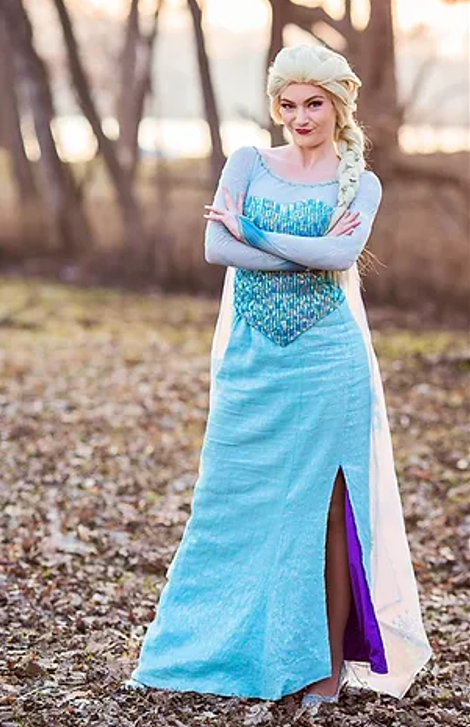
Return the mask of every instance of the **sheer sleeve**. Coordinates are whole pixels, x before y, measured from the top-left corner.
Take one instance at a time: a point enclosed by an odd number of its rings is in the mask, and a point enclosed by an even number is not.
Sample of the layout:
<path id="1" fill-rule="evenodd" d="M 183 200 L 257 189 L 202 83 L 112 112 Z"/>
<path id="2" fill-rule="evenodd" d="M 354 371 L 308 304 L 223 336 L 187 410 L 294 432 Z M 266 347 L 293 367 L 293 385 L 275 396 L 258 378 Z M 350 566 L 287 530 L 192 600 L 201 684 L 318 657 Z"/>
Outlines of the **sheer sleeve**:
<path id="1" fill-rule="evenodd" d="M 360 223 L 350 235 L 312 237 L 265 231 L 256 226 L 250 219 L 243 215 L 239 215 L 239 227 L 244 240 L 255 248 L 312 268 L 341 271 L 349 269 L 357 259 L 369 238 L 372 227 L 382 196 L 382 186 L 380 180 L 371 170 L 362 173 L 358 191 L 349 209 L 360 213 Z"/>
<path id="2" fill-rule="evenodd" d="M 278 255 L 260 250 L 246 242 L 239 241 L 221 222 L 207 220 L 205 235 L 205 259 L 208 263 L 247 269 L 252 270 L 267 270 L 280 271 L 284 270 L 301 271 L 306 269 L 305 265 L 300 264 Z M 256 153 L 254 147 L 241 147 L 230 155 L 226 162 L 221 174 L 215 195 L 213 205 L 217 207 L 226 207 L 222 188 L 227 187 L 236 202 L 240 191 L 245 195 L 247 191 L 251 173 L 256 159 Z"/>

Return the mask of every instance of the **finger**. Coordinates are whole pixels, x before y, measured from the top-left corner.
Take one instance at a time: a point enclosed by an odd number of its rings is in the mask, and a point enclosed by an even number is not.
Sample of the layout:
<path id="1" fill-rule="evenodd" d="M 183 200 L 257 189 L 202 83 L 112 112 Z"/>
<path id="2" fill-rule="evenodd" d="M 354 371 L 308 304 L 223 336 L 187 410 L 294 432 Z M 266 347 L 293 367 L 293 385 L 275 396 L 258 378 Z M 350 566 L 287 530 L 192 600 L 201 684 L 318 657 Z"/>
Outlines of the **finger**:
<path id="1" fill-rule="evenodd" d="M 228 211 L 233 211 L 234 207 L 234 205 L 230 192 L 227 187 L 222 187 L 225 205 L 225 211 L 230 210 Z"/>
<path id="2" fill-rule="evenodd" d="M 356 226 L 352 226 L 346 225 L 333 232 L 334 236 L 340 236 L 352 233 L 354 231 L 355 227 Z"/>
<path id="3" fill-rule="evenodd" d="M 243 192 L 240 192 L 238 196 L 237 210 L 241 215 L 243 212 L 243 204 L 244 196 Z"/>
<path id="4" fill-rule="evenodd" d="M 223 187 L 223 190 L 225 198 L 227 208 L 232 209 L 236 206 L 235 205 L 231 194 L 229 190 L 225 187 Z"/>
<path id="5" fill-rule="evenodd" d="M 360 220 L 356 218 L 353 218 L 346 221 L 344 221 L 343 225 L 346 227 L 348 227 L 352 225 L 356 226 L 360 224 L 361 222 Z"/>
<path id="6" fill-rule="evenodd" d="M 348 224 L 352 221 L 356 219 L 358 214 L 357 212 L 350 212 L 348 210 L 340 220 L 339 222 L 342 224 Z"/>
<path id="7" fill-rule="evenodd" d="M 344 234 L 349 234 L 353 232 L 356 228 L 355 224 L 354 226 L 348 226 L 343 233 Z"/>
<path id="8" fill-rule="evenodd" d="M 341 234 L 349 234 L 352 232 L 354 232 L 355 228 L 354 226 L 349 226 L 344 228 Z"/>

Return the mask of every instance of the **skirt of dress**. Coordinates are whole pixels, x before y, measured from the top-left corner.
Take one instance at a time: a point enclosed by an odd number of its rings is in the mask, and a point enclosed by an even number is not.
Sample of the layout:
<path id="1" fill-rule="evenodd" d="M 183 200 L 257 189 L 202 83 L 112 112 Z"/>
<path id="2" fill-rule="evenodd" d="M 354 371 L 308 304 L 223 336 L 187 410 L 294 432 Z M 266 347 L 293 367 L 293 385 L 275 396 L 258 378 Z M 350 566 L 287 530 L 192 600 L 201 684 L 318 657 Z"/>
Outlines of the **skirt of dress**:
<path id="1" fill-rule="evenodd" d="M 132 680 L 156 688 L 275 700 L 331 674 L 324 568 L 329 505 L 339 467 L 345 476 L 350 568 L 354 598 L 345 638 L 345 659 L 368 661 L 376 672 L 386 673 L 386 661 L 370 595 L 370 536 L 369 468 L 371 413 L 370 371 L 361 334 L 346 301 L 286 346 L 279 346 L 235 313 L 225 357 L 216 377 L 216 391 L 208 417 L 190 515 L 181 542 L 170 566 L 155 617 L 147 631 Z"/>

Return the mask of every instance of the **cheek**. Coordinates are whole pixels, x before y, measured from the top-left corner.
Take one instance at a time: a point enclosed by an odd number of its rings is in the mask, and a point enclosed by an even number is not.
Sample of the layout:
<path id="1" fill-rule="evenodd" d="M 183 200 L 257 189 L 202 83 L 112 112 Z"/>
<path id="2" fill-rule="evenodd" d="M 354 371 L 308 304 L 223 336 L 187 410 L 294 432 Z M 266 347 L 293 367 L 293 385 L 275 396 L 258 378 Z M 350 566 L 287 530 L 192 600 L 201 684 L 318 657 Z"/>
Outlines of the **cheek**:
<path id="1" fill-rule="evenodd" d="M 330 129 L 334 129 L 336 125 L 336 120 L 335 115 L 331 113 L 330 109 L 323 109 L 317 112 L 312 118 L 314 119 L 315 123 L 325 131 L 329 131 Z"/>
<path id="2" fill-rule="evenodd" d="M 290 111 L 282 110 L 281 109 L 280 114 L 281 118 L 284 124 L 287 125 L 291 124 L 294 118 L 294 113 Z"/>
<path id="3" fill-rule="evenodd" d="M 320 125 L 323 127 L 328 127 L 335 124 L 335 120 L 334 116 L 331 112 L 331 109 L 327 108 L 322 108 L 317 110 L 312 114 L 312 118 Z"/>

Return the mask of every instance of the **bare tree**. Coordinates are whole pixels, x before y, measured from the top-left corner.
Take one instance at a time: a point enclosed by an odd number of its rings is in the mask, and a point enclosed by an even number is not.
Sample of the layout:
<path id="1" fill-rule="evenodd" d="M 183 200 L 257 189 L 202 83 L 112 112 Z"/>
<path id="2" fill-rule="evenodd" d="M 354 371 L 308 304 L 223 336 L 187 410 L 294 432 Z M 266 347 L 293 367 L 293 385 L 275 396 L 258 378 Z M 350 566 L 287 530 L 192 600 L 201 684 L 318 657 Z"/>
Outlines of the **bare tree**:
<path id="1" fill-rule="evenodd" d="M 10 40 L 4 18 L 0 15 L 0 122 L 2 130 L 2 138 L 10 157 L 14 177 L 17 186 L 18 196 L 23 208 L 36 207 L 38 200 L 37 189 L 31 164 L 26 154 L 21 128 L 18 92 L 18 82 Z"/>
<path id="2" fill-rule="evenodd" d="M 163 0 L 157 0 L 157 6 L 150 21 L 150 26 L 146 32 L 142 29 L 139 11 L 139 0 L 131 0 L 126 29 L 125 38 L 120 60 L 121 70 L 121 80 L 119 97 L 117 107 L 117 116 L 119 124 L 119 133 L 118 148 L 120 162 L 130 176 L 134 176 L 138 161 L 138 128 L 144 112 L 145 100 L 151 89 L 151 75 L 154 50 L 157 34 L 159 14 L 163 4 Z"/>
<path id="3" fill-rule="evenodd" d="M 104 134 L 98 112 L 91 93 L 90 84 L 81 60 L 70 16 L 63 0 L 53 0 L 62 28 L 68 59 L 70 73 L 73 85 L 81 108 L 91 127 L 96 138 L 111 180 L 114 186 L 122 215 L 125 231 L 127 251 L 133 254 L 129 265 L 137 272 L 144 272 L 147 268 L 147 257 L 149 253 L 146 236 L 142 222 L 139 208 L 133 193 L 130 177 L 119 161 L 114 143 Z"/>
<path id="4" fill-rule="evenodd" d="M 32 114 L 40 152 L 39 166 L 43 177 L 41 188 L 44 198 L 50 235 L 53 242 L 67 252 L 75 252 L 92 240 L 91 230 L 82 209 L 76 184 L 69 169 L 61 160 L 58 154 L 51 127 L 55 112 L 46 66 L 34 47 L 31 23 L 21 0 L 3 0 L 0 4 L 0 17 L 4 20 L 18 64 L 19 74 L 24 87 Z"/>
<path id="5" fill-rule="evenodd" d="M 202 7 L 197 0 L 187 0 L 193 21 L 194 33 L 197 50 L 197 57 L 204 103 L 204 110 L 207 122 L 209 126 L 212 150 L 211 159 L 213 180 L 217 180 L 225 160 L 220 132 L 220 121 L 212 79 L 202 23 L 203 19 Z"/>

